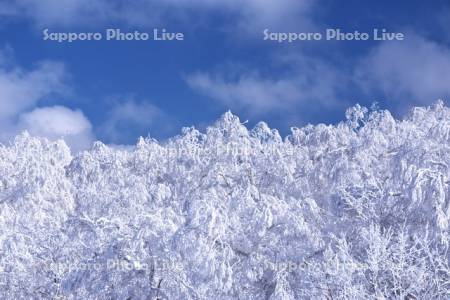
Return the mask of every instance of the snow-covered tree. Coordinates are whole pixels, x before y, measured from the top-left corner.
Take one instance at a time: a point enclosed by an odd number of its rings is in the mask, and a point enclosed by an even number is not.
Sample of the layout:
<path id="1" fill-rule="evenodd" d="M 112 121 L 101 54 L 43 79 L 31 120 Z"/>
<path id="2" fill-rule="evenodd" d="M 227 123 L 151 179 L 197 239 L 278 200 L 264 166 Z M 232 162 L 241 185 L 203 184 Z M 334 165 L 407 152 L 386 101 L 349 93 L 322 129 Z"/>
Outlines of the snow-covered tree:
<path id="1" fill-rule="evenodd" d="M 10 145 L 0 147 L 0 298 L 5 299 L 439 299 L 450 299 L 450 256 L 449 251 L 450 191 L 450 109 L 439 102 L 432 106 L 415 108 L 404 120 L 396 120 L 389 112 L 356 106 L 346 112 L 347 121 L 334 125 L 311 125 L 294 129 L 283 139 L 277 131 L 260 122 L 250 131 L 229 111 L 203 134 L 194 128 L 184 128 L 180 135 L 164 142 L 142 137 L 133 149 L 120 149 L 96 142 L 90 150 L 73 155 L 63 141 L 53 142 L 23 134 Z"/>

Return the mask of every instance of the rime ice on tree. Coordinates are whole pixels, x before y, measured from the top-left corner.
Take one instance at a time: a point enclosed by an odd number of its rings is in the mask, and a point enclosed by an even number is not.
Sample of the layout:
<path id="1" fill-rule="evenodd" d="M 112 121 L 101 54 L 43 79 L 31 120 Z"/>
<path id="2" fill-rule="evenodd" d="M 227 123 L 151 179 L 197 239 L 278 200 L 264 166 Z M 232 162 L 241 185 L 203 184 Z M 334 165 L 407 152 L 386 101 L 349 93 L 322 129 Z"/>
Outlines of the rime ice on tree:
<path id="1" fill-rule="evenodd" d="M 450 170 L 450 110 L 439 101 L 434 107 L 416 107 L 404 121 L 395 120 L 387 111 L 370 111 L 357 105 L 347 111 L 347 121 L 334 126 L 318 125 L 292 129 L 292 133 L 284 139 L 262 122 L 249 132 L 232 113 L 227 113 L 204 133 L 192 128 L 184 128 L 182 134 L 162 144 L 150 139 L 141 139 L 132 151 L 114 149 L 98 142 L 89 150 L 73 157 L 63 141 L 53 143 L 24 134 L 17 137 L 13 145 L 0 147 L 0 298 L 129 299 L 409 299 L 448 299 L 450 290 L 448 243 L 450 209 L 449 198 Z"/>

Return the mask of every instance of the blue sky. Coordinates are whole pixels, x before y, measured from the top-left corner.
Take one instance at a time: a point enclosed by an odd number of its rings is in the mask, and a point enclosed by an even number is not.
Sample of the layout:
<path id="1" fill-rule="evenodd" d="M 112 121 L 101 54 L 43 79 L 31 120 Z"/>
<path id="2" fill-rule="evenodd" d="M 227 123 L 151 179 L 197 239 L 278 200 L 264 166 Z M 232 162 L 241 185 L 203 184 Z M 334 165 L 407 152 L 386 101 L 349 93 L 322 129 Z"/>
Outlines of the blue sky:
<path id="1" fill-rule="evenodd" d="M 414 105 L 430 105 L 440 98 L 446 100 L 450 94 L 450 3 L 446 1 L 387 1 L 247 0 L 165 0 L 112 1 L 64 0 L 0 0 L 0 141 L 5 143 L 22 130 L 52 138 L 63 136 L 76 148 L 85 148 L 95 139 L 114 144 L 133 144 L 140 135 L 163 139 L 178 134 L 184 125 L 204 128 L 229 109 L 252 126 L 262 119 L 285 135 L 291 126 L 302 126 L 308 123 L 336 123 L 344 118 L 346 108 L 357 103 L 368 106 L 375 102 L 400 117 Z M 185 33 L 184 41 L 159 42 L 153 41 L 79 41 L 71 43 L 44 41 L 42 32 L 46 27 L 52 32 L 103 32 L 107 28 L 118 28 L 125 32 L 130 31 L 152 32 L 154 28 Z M 371 32 L 376 28 L 405 34 L 405 41 L 307 41 L 284 43 L 263 40 L 263 31 L 266 27 L 272 32 L 323 32 L 328 28 L 339 28 L 344 32 Z"/>

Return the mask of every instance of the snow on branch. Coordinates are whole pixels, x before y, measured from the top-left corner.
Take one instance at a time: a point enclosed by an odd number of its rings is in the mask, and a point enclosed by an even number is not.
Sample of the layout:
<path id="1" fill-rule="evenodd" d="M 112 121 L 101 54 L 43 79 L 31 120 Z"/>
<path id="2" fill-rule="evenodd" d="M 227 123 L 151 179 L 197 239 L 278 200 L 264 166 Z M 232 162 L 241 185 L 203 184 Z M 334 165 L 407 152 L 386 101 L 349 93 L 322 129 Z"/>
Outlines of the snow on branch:
<path id="1" fill-rule="evenodd" d="M 346 111 L 347 121 L 333 126 L 318 125 L 292 129 L 290 135 L 283 139 L 277 131 L 262 123 L 249 131 L 236 116 L 228 112 L 204 133 L 192 128 L 184 128 L 181 135 L 164 142 L 141 138 L 133 149 L 119 149 L 96 142 L 90 150 L 73 155 L 63 141 L 51 142 L 22 133 L 10 146 L 0 146 L 0 299 L 448 299 L 450 295 L 449 238 L 450 203 L 450 110 L 439 101 L 435 106 L 414 108 L 405 120 L 395 120 L 388 111 L 372 110 L 357 106 Z"/>

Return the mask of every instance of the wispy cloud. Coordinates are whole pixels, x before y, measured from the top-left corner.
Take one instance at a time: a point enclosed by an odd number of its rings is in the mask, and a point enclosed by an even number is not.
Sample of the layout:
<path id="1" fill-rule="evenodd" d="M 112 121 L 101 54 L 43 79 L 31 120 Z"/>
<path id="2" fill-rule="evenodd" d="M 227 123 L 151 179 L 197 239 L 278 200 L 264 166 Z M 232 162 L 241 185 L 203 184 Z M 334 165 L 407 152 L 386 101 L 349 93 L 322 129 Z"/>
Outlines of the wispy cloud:
<path id="1" fill-rule="evenodd" d="M 11 47 L 0 51 L 0 142 L 6 143 L 19 133 L 25 130 L 34 135 L 48 138 L 52 140 L 62 138 L 75 150 L 87 149 L 95 139 L 94 131 L 107 142 L 122 144 L 131 144 L 135 142 L 139 134 L 145 136 L 149 134 L 156 137 L 164 136 L 172 130 L 171 118 L 159 108 L 146 101 L 138 101 L 131 97 L 115 98 L 109 101 L 111 107 L 104 115 L 105 119 L 95 128 L 80 109 L 73 109 L 59 105 L 47 107 L 43 106 L 44 101 L 50 98 L 63 100 L 71 89 L 68 81 L 69 73 L 63 64 L 52 61 L 44 61 L 37 63 L 34 69 L 24 69 L 16 62 Z"/>
<path id="2" fill-rule="evenodd" d="M 6 64 L 0 67 L 0 99 L 3 99 L 0 103 L 0 119 L 14 118 L 18 113 L 31 107 L 44 97 L 52 93 L 62 94 L 66 92 L 66 87 L 64 83 L 66 75 L 65 67 L 60 63 L 48 61 L 38 63 L 33 70 L 24 70 L 19 67 Z"/>
<path id="3" fill-rule="evenodd" d="M 51 61 L 45 61 L 38 63 L 34 69 L 26 70 L 17 65 L 12 57 L 12 49 L 0 50 L 0 97 L 0 124 L 1 128 L 0 141 L 4 143 L 10 141 L 12 137 L 21 131 L 26 130 L 33 134 L 53 139 L 63 138 L 75 149 L 85 148 L 93 139 L 90 122 L 86 119 L 81 111 L 74 111 L 64 107 L 45 107 L 37 108 L 42 99 L 50 97 L 63 97 L 70 89 L 66 83 L 68 73 L 63 64 Z"/>
<path id="4" fill-rule="evenodd" d="M 247 31 L 259 30 L 266 27 L 277 28 L 282 27 L 286 29 L 291 25 L 307 24 L 311 21 L 307 13 L 316 0 L 250 0 L 246 1 L 230 0 L 140 0 L 135 1 L 113 0 L 100 0 L 96 1 L 84 0 L 43 0 L 39 1 L 31 0 L 13 0 L 5 4 L 0 4 L 0 15 L 30 19 L 40 27 L 45 26 L 87 26 L 120 22 L 133 26 L 153 26 L 167 24 L 168 20 L 172 22 L 181 22 L 185 24 L 191 24 L 200 19 L 214 16 L 214 13 L 226 13 L 241 30 Z"/>
<path id="5" fill-rule="evenodd" d="M 117 144 L 134 144 L 139 134 L 143 136 L 149 135 L 159 137 L 171 131 L 172 127 L 169 116 L 164 113 L 160 108 L 146 101 L 138 101 L 131 97 L 122 97 L 111 100 L 111 109 L 107 112 L 105 121 L 99 126 L 98 131 L 99 136 L 103 137 L 106 141 Z"/>
<path id="6" fill-rule="evenodd" d="M 383 93 L 385 97 L 394 104 L 403 105 L 406 103 L 413 104 L 427 104 L 440 98 L 446 98 L 450 96 L 450 50 L 449 48 L 414 34 L 410 33 L 406 41 L 392 42 L 384 42 L 370 52 L 361 62 L 356 68 L 355 72 L 356 76 L 356 81 L 365 88 L 367 94 L 372 94 L 377 91 Z"/>
<path id="7" fill-rule="evenodd" d="M 283 57 L 278 57 L 273 63 L 284 71 L 264 76 L 256 69 L 242 72 L 240 66 L 237 72 L 220 71 L 216 72 L 201 71 L 187 75 L 186 80 L 191 88 L 217 102 L 225 109 L 229 109 L 251 116 L 265 117 L 272 112 L 280 112 L 305 116 L 323 111 L 324 113 L 351 105 L 351 101 L 364 102 L 368 104 L 380 99 L 398 112 L 403 113 L 413 105 L 429 104 L 439 99 L 450 99 L 450 48 L 446 46 L 409 32 L 405 41 L 388 41 L 377 44 L 367 54 L 355 59 L 347 59 L 348 63 L 345 67 L 328 62 L 324 57 L 313 57 L 300 51 L 295 55 L 287 54 Z M 343 96 L 352 94 L 355 98 L 350 99 Z"/>
<path id="8" fill-rule="evenodd" d="M 332 109 L 346 104 L 338 98 L 339 90 L 343 84 L 344 78 L 335 67 L 320 60 L 308 58 L 300 55 L 293 58 L 286 59 L 278 64 L 286 65 L 289 71 L 285 74 L 277 77 L 263 75 L 256 70 L 247 71 L 231 78 L 226 72 L 213 73 L 199 72 L 189 75 L 185 78 L 189 86 L 200 93 L 209 97 L 213 100 L 218 102 L 226 109 L 242 112 L 250 116 L 262 116 L 271 112 L 295 113 L 299 111 L 310 112 Z"/>

